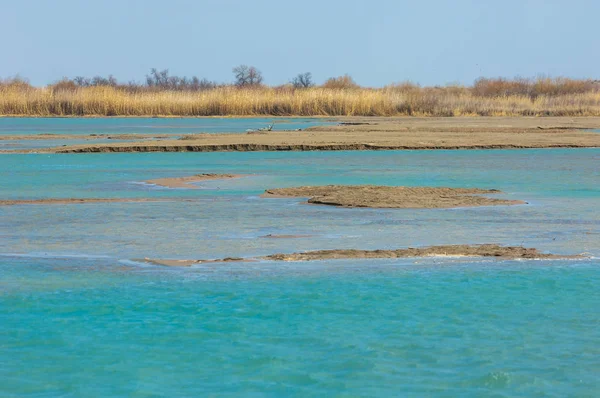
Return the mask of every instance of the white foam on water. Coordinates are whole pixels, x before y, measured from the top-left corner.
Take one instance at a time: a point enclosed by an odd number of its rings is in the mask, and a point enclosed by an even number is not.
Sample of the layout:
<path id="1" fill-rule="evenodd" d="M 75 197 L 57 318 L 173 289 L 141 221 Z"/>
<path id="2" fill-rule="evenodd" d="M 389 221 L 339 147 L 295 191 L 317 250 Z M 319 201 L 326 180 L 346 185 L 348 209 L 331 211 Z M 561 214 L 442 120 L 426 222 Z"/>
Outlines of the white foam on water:
<path id="1" fill-rule="evenodd" d="M 120 264 L 145 268 L 153 268 L 157 266 L 155 265 L 140 261 L 136 261 L 128 259 L 119 259 L 118 262 Z"/>

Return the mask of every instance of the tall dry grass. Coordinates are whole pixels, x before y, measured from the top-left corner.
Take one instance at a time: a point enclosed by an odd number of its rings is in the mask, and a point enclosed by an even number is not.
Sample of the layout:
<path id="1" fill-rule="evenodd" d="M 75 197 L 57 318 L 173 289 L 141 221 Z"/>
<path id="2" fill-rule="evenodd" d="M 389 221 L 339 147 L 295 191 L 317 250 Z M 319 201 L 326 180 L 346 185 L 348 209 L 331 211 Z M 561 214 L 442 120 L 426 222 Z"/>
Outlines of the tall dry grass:
<path id="1" fill-rule="evenodd" d="M 426 116 L 600 116 L 600 89 L 595 82 L 585 81 L 585 85 L 568 81 L 531 81 L 527 83 L 498 79 L 486 81 L 479 80 L 473 87 L 454 86 L 440 87 L 421 87 L 408 82 L 379 89 L 373 89 L 356 87 L 346 88 L 315 87 L 304 89 L 296 89 L 286 86 L 278 88 L 264 87 L 246 89 L 226 86 L 198 92 L 141 90 L 132 92 L 118 87 L 103 86 L 79 87 L 68 85 L 37 88 L 24 84 L 0 83 L 0 115 L 13 116 L 255 116 L 263 115 L 278 116 L 397 116 L 401 115 Z"/>

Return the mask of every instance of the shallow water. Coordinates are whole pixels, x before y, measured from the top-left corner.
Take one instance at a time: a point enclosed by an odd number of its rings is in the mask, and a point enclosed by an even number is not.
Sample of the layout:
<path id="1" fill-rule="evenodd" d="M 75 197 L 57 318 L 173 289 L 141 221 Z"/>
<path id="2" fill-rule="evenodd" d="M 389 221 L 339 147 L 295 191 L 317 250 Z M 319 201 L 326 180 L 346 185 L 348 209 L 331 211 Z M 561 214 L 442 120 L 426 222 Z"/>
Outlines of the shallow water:
<path id="1" fill-rule="evenodd" d="M 126 268 L 105 262 L 16 259 L 0 264 L 4 288 L 0 294 L 0 311 L 3 366 L 0 370 L 3 396 L 249 396 L 412 396 L 469 397 L 594 396 L 600 391 L 597 376 L 600 371 L 600 315 L 600 272 L 596 263 L 501 263 L 415 264 L 411 261 L 391 261 L 308 264 L 277 264 L 269 267 L 250 265 L 186 271 Z"/>
<path id="2" fill-rule="evenodd" d="M 204 395 L 311 396 L 598 396 L 600 308 L 600 149 L 545 149 L 541 150 L 264 153 L 194 153 L 27 155 L 0 155 L 0 199 L 31 199 L 69 197 L 173 197 L 173 202 L 0 206 L 0 364 L 0 396 L 200 396 Z M 497 188 L 505 191 L 500 197 L 526 200 L 528 205 L 458 209 L 418 210 L 344 209 L 301 204 L 302 199 L 263 199 L 258 196 L 267 188 L 301 185 L 368 184 Z M 331 261 L 308 263 L 265 262 L 199 265 L 190 269 L 167 269 L 144 265 L 130 260 L 146 257 L 210 259 L 228 256 L 250 257 L 274 253 L 331 248 L 388 248 L 455 243 L 520 244 L 559 254 L 589 253 L 591 260 L 507 261 L 455 258 Z M 190 175 L 207 172 L 248 174 L 241 179 L 202 182 L 197 190 L 169 189 L 143 183 L 148 179 Z M 267 239 L 268 234 L 311 235 L 293 239 Z"/>
<path id="3" fill-rule="evenodd" d="M 224 132 L 237 133 L 244 132 L 248 129 L 266 128 L 269 124 L 274 123 L 274 128 L 280 130 L 288 130 L 301 129 L 330 123 L 328 119 L 308 118 L 127 118 L 115 117 L 113 118 L 0 118 L 0 135 L 68 134 L 72 135 L 105 134 L 170 134 L 177 135 L 201 133 L 213 133 Z"/>
<path id="4" fill-rule="evenodd" d="M 59 138 L 45 139 L 24 140 L 20 139 L 0 140 L 0 151 L 21 151 L 72 145 L 88 145 L 108 143 L 127 142 L 131 142 L 131 140 L 110 139 L 106 138 L 84 139 L 68 139 L 57 137 Z"/>
<path id="5" fill-rule="evenodd" d="M 0 151 L 19 151 L 64 146 L 69 145 L 110 143 L 131 141 L 131 139 L 125 140 L 101 138 L 83 139 L 87 135 L 118 134 L 143 134 L 168 135 L 172 139 L 177 139 L 186 134 L 211 133 L 244 133 L 248 130 L 255 130 L 268 127 L 272 123 L 274 130 L 291 130 L 304 129 L 319 125 L 337 124 L 327 119 L 309 118 L 161 118 L 120 118 L 0 118 L 0 136 L 25 136 L 43 134 L 55 134 L 51 139 L 31 140 L 0 140 Z M 81 135 L 82 139 L 65 138 L 64 135 Z"/>

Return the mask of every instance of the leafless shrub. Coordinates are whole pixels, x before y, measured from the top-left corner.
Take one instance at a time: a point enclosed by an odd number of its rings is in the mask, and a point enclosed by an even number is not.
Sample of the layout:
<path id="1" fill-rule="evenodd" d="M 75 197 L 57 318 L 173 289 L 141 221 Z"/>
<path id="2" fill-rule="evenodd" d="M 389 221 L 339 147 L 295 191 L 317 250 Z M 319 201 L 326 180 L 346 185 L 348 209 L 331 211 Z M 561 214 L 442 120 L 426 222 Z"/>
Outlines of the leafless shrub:
<path id="1" fill-rule="evenodd" d="M 235 80 L 235 85 L 239 87 L 256 87 L 262 85 L 263 81 L 263 77 L 261 72 L 256 68 L 252 66 L 243 65 L 239 65 L 233 69 Z"/>
<path id="2" fill-rule="evenodd" d="M 297 75 L 296 77 L 292 79 L 291 83 L 293 87 L 298 89 L 303 88 L 309 88 L 314 86 L 314 81 L 313 83 L 312 74 L 309 72 L 305 72 L 307 73 L 302 73 Z"/>
<path id="3" fill-rule="evenodd" d="M 14 89 L 21 90 L 31 89 L 32 87 L 30 84 L 28 79 L 20 77 L 21 76 L 17 75 L 16 76 L 4 79 L 0 79 L 0 88 L 10 88 Z"/>
<path id="4" fill-rule="evenodd" d="M 329 78 L 323 85 L 322 88 L 333 89 L 356 89 L 360 86 L 354 81 L 352 77 L 347 74 L 343 76 Z"/>
<path id="5" fill-rule="evenodd" d="M 66 77 L 50 85 L 50 87 L 53 93 L 62 92 L 74 92 L 78 89 L 78 85 L 72 80 L 68 79 Z"/>
<path id="6" fill-rule="evenodd" d="M 600 86 L 590 79 L 584 80 L 580 80 L 560 77 L 556 78 L 540 77 L 536 79 L 517 78 L 513 79 L 497 78 L 493 79 L 487 78 L 480 78 L 476 80 L 472 88 L 473 95 L 487 97 L 503 97 L 515 95 L 526 96 L 534 99 L 540 96 L 553 96 L 577 94 L 600 91 Z"/>

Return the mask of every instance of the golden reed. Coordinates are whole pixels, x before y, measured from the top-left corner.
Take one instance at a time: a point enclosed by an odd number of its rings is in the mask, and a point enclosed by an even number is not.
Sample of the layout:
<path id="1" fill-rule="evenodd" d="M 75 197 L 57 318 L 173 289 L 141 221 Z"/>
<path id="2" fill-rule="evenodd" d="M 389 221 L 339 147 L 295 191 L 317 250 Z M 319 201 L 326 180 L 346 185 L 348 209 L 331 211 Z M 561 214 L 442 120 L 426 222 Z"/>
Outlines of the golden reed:
<path id="1" fill-rule="evenodd" d="M 424 88 L 407 84 L 377 89 L 364 88 L 338 89 L 318 87 L 303 89 L 265 87 L 244 89 L 228 86 L 198 92 L 182 91 L 153 91 L 149 90 L 131 91 L 107 86 L 81 87 L 69 90 L 56 90 L 52 86 L 41 88 L 13 85 L 0 85 L 0 115 L 9 116 L 257 116 L 265 115 L 278 116 L 476 116 L 600 116 L 600 91 L 593 90 L 585 92 L 564 94 L 558 93 L 536 95 L 524 94 L 482 95 L 475 88 L 458 87 Z"/>

